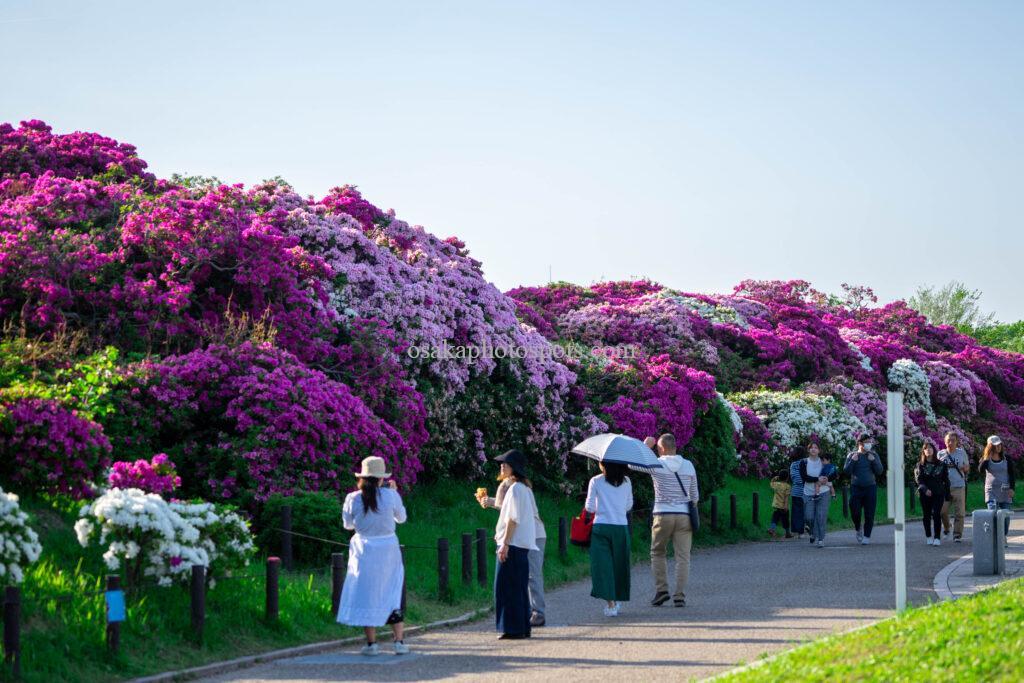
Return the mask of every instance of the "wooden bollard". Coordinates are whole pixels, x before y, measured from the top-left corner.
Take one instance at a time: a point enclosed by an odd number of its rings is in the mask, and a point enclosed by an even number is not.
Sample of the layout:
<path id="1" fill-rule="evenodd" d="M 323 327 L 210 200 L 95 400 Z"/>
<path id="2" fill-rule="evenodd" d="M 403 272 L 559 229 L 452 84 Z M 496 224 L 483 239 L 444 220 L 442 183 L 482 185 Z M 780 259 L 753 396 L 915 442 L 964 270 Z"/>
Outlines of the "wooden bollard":
<path id="1" fill-rule="evenodd" d="M 463 584 L 468 584 L 472 582 L 472 565 L 473 555 L 472 551 L 473 543 L 473 537 L 471 533 L 462 533 L 461 569 L 462 579 Z"/>
<path id="2" fill-rule="evenodd" d="M 718 500 L 717 495 L 711 495 L 711 529 L 717 531 L 719 527 L 718 521 Z"/>
<path id="3" fill-rule="evenodd" d="M 730 494 L 730 529 L 736 529 L 738 524 L 737 517 L 737 502 L 735 494 Z"/>
<path id="4" fill-rule="evenodd" d="M 206 576 L 206 567 L 199 565 L 192 565 L 190 592 L 191 596 L 191 626 L 197 643 L 202 643 L 205 618 Z"/>
<path id="5" fill-rule="evenodd" d="M 284 568 L 290 572 L 293 568 L 294 561 L 293 552 L 292 517 L 292 507 L 289 505 L 284 505 L 281 509 L 281 552 Z"/>
<path id="6" fill-rule="evenodd" d="M 331 614 L 336 617 L 339 609 L 346 573 L 346 565 L 344 553 L 332 553 L 331 558 L 332 594 L 331 608 L 332 610 Z"/>
<path id="7" fill-rule="evenodd" d="M 558 550 L 559 556 L 564 560 L 567 556 L 568 535 L 567 530 L 568 523 L 566 517 L 559 517 L 558 524 Z"/>
<path id="8" fill-rule="evenodd" d="M 279 617 L 279 580 L 281 564 L 281 559 L 277 557 L 268 557 L 266 564 L 266 587 L 265 616 L 268 621 L 276 621 Z"/>
<path id="9" fill-rule="evenodd" d="M 488 571 L 487 564 L 487 530 L 479 527 L 476 531 L 476 537 L 477 577 L 478 584 L 486 588 Z"/>
<path id="10" fill-rule="evenodd" d="M 845 485 L 841 488 L 842 500 L 842 513 L 844 518 L 849 518 L 849 486 Z"/>
<path id="11" fill-rule="evenodd" d="M 760 526 L 759 517 L 759 492 L 755 491 L 752 494 L 752 524 L 756 527 Z"/>
<path id="12" fill-rule="evenodd" d="M 914 494 L 914 490 L 913 486 L 908 485 L 907 490 L 907 498 L 909 499 L 910 511 L 915 513 L 916 505 L 916 497 Z"/>
<path id="13" fill-rule="evenodd" d="M 108 650 L 113 653 L 117 653 L 120 646 L 121 622 L 107 622 L 106 629 L 106 641 Z M 121 579 L 119 575 L 108 575 L 106 579 L 106 591 L 116 591 L 121 590 Z"/>
<path id="14" fill-rule="evenodd" d="M 449 560 L 449 540 L 446 538 L 438 538 L 437 543 L 437 560 L 438 582 L 438 598 L 441 600 L 447 600 L 449 592 L 449 573 L 450 569 Z"/>
<path id="15" fill-rule="evenodd" d="M 14 679 L 20 678 L 20 622 L 21 600 L 20 588 L 16 586 L 7 586 L 4 592 L 3 617 L 3 636 L 4 662 L 11 666 L 11 672 Z"/>

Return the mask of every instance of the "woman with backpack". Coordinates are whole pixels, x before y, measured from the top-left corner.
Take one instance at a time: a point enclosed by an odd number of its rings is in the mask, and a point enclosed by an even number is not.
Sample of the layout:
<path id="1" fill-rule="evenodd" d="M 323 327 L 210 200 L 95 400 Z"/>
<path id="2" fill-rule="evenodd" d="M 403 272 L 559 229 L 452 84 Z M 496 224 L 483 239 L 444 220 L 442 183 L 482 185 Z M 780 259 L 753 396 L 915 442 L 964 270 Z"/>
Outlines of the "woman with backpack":
<path id="1" fill-rule="evenodd" d="M 404 583 L 404 568 L 400 546 L 395 531 L 396 525 L 406 521 L 407 513 L 393 480 L 382 486 L 381 482 L 390 478 L 385 461 L 378 457 L 368 457 L 362 461 L 362 469 L 357 475 L 358 490 L 349 494 L 345 499 L 342 512 L 344 529 L 356 531 L 350 542 L 348 566 L 337 617 L 338 623 L 365 628 L 366 643 L 360 652 L 368 657 L 380 654 L 376 639 L 376 628 L 390 624 L 393 630 L 395 654 L 407 654 L 410 648 L 403 641 L 404 621 L 403 587 Z"/>
<path id="2" fill-rule="evenodd" d="M 621 603 L 630 599 L 631 562 L 627 512 L 632 509 L 633 501 L 631 482 L 626 474 L 628 470 L 624 464 L 601 462 L 600 467 L 602 473 L 590 479 L 584 509 L 595 515 L 591 535 L 590 554 L 592 587 L 591 596 L 606 601 L 605 616 L 612 617 L 618 616 Z"/>
<path id="3" fill-rule="evenodd" d="M 938 459 L 936 447 L 932 441 L 927 440 L 922 447 L 919 461 L 914 470 L 923 516 L 923 524 L 928 545 L 940 546 L 941 511 L 945 502 L 950 496 L 950 483 L 947 465 Z"/>

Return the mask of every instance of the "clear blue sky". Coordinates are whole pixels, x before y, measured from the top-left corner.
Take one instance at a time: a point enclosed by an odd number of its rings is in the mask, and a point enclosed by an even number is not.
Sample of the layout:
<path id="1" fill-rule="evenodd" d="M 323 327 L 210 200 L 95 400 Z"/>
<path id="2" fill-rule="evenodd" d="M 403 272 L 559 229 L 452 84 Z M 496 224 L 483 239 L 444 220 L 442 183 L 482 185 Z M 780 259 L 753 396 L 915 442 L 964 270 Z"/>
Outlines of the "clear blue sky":
<path id="1" fill-rule="evenodd" d="M 843 281 L 871 285 L 885 300 L 909 296 L 919 284 L 960 279 L 984 292 L 983 304 L 1006 321 L 1024 318 L 1020 269 L 1024 242 L 1024 2 L 446 2 L 94 2 L 3 0 L 0 4 L 0 122 L 41 117 L 60 131 L 95 130 L 135 144 L 157 175 L 185 172 L 250 183 L 280 174 L 305 194 L 322 194 L 334 184 L 356 183 L 370 200 L 442 236 L 459 235 L 501 288 L 547 282 L 549 265 L 555 277 L 580 283 L 642 275 L 690 291 L 725 291 L 744 278 L 803 278 L 830 292 Z"/>

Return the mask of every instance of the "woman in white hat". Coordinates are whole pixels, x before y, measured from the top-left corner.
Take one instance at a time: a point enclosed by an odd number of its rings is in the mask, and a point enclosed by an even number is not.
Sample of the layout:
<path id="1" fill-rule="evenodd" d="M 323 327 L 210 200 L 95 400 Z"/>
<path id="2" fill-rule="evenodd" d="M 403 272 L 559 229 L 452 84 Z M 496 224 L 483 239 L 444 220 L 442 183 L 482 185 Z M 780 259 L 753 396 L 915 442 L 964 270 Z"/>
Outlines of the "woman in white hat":
<path id="1" fill-rule="evenodd" d="M 978 470 L 985 475 L 984 488 L 986 505 L 989 510 L 1006 509 L 1011 510 L 1014 496 L 1015 478 L 1012 466 L 1004 455 L 1002 442 L 1000 436 L 994 435 L 989 437 Z M 1009 517 L 1004 521 L 1004 537 L 1009 533 Z"/>
<path id="2" fill-rule="evenodd" d="M 377 627 L 391 625 L 394 633 L 394 649 L 396 654 L 406 654 L 410 650 L 403 640 L 404 620 L 403 588 L 404 582 L 404 566 L 395 527 L 407 519 L 406 510 L 392 480 L 382 487 L 381 482 L 391 476 L 382 457 L 368 457 L 362 461 L 362 470 L 357 474 L 358 490 L 347 495 L 343 507 L 343 528 L 356 531 L 350 542 L 348 566 L 337 617 L 338 623 L 365 628 L 366 644 L 361 651 L 363 655 L 374 656 L 380 654 L 375 635 Z"/>

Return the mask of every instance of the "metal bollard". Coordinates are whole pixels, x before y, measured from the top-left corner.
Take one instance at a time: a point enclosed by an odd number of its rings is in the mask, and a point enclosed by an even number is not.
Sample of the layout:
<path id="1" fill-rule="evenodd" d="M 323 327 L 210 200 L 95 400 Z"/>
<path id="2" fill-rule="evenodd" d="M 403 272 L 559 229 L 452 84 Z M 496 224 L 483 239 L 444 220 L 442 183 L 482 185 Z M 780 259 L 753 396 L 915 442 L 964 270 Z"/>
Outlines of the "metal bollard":
<path id="1" fill-rule="evenodd" d="M 192 565 L 190 593 L 191 591 L 191 625 L 196 638 L 196 642 L 201 644 L 203 639 L 203 630 L 205 619 L 206 573 L 206 567 L 199 565 Z"/>
<path id="2" fill-rule="evenodd" d="M 5 587 L 3 610 L 3 637 L 4 661 L 11 665 L 11 673 L 15 679 L 20 678 L 20 621 L 21 599 L 20 588 L 16 586 Z"/>
<path id="3" fill-rule="evenodd" d="M 565 517 L 560 517 L 558 521 L 558 551 L 560 558 L 565 559 L 567 556 L 567 528 L 568 524 Z"/>
<path id="4" fill-rule="evenodd" d="M 438 598 L 441 600 L 447 600 L 449 589 L 449 542 L 447 538 L 439 538 L 437 541 L 437 560 L 438 582 Z"/>
<path id="5" fill-rule="evenodd" d="M 121 622 L 108 622 L 106 626 L 106 639 L 108 650 L 113 653 L 117 653 L 120 645 Z M 121 589 L 121 579 L 119 575 L 108 575 L 106 579 L 106 591 L 116 591 Z"/>
<path id="6" fill-rule="evenodd" d="M 476 536 L 477 578 L 478 584 L 483 587 L 486 587 L 488 570 L 487 565 L 487 531 L 481 527 L 476 530 Z"/>
<path id="7" fill-rule="evenodd" d="M 268 621 L 276 621 L 279 617 L 279 580 L 281 561 L 279 557 L 268 557 L 266 564 L 266 589 L 265 616 Z"/>
<path id="8" fill-rule="evenodd" d="M 462 533 L 462 546 L 461 559 L 462 563 L 461 567 L 462 581 L 465 585 L 471 583 L 473 574 L 472 567 L 473 555 L 472 551 L 473 541 L 473 537 L 471 533 Z"/>
<path id="9" fill-rule="evenodd" d="M 332 614 L 336 617 L 338 613 L 346 574 L 346 565 L 344 553 L 332 553 L 331 558 L 332 594 L 331 604 Z"/>

